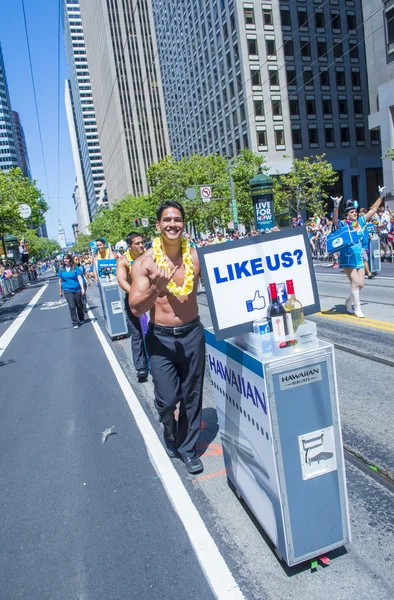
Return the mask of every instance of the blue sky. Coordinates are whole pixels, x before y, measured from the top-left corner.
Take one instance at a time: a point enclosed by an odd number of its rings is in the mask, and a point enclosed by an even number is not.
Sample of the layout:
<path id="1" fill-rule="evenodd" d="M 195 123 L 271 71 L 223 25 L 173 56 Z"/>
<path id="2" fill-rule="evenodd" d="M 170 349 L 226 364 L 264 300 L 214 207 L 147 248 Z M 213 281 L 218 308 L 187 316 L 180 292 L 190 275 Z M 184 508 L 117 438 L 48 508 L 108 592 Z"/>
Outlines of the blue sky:
<path id="1" fill-rule="evenodd" d="M 67 241 L 73 241 L 71 225 L 76 219 L 72 197 L 75 178 L 75 174 L 64 103 L 64 82 L 68 75 L 68 71 L 63 36 L 61 31 L 60 100 L 60 188 L 58 201 L 58 135 L 58 5 L 60 0 L 24 0 L 38 105 L 50 194 L 50 201 L 48 196 L 38 130 L 24 25 L 21 0 L 13 0 L 8 2 L 1 2 L 0 37 L 13 110 L 19 112 L 26 137 L 32 175 L 50 205 L 50 210 L 45 214 L 49 237 L 57 238 L 58 215 L 65 228 Z"/>

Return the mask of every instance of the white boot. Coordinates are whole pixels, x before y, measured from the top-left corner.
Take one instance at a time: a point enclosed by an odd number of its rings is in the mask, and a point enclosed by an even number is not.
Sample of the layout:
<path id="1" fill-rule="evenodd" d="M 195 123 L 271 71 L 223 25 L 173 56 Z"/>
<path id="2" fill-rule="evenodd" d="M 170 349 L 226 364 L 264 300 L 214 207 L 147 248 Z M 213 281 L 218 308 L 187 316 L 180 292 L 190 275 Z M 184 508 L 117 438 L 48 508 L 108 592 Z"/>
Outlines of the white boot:
<path id="1" fill-rule="evenodd" d="M 359 318 L 365 318 L 365 316 L 362 311 L 361 309 L 360 298 L 360 289 L 356 289 L 352 291 L 352 293 L 354 300 L 354 315 Z"/>
<path id="2" fill-rule="evenodd" d="M 345 306 L 349 314 L 354 314 L 354 301 L 352 293 L 351 293 L 349 297 L 345 302 Z"/>

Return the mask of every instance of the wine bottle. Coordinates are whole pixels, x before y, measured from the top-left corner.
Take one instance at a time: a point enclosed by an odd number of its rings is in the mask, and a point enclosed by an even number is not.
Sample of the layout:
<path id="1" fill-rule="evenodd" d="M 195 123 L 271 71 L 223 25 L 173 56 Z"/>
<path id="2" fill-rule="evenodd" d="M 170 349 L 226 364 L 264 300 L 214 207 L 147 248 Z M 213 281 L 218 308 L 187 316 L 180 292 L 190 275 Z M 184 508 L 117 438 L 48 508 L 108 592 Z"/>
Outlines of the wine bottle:
<path id="1" fill-rule="evenodd" d="M 291 335 L 295 334 L 299 325 L 303 324 L 305 321 L 303 307 L 300 301 L 295 297 L 293 280 L 286 280 L 287 294 L 288 298 L 284 306 L 286 313 L 286 319 L 288 334 Z"/>
<path id="2" fill-rule="evenodd" d="M 271 323 L 271 328 L 274 337 L 274 341 L 280 343 L 284 343 L 286 335 L 286 313 L 285 309 L 283 305 L 279 303 L 276 284 L 272 283 L 273 284 L 269 284 L 269 288 L 271 300 L 271 303 L 267 311 L 267 316 Z"/>

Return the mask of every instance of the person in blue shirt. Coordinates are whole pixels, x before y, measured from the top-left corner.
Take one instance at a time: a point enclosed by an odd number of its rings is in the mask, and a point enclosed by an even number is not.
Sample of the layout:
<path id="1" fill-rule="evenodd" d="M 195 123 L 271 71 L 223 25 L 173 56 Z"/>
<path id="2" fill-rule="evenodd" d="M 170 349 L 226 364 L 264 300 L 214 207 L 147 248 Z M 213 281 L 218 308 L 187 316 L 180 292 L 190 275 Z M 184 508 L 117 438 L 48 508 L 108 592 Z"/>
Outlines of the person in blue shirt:
<path id="1" fill-rule="evenodd" d="M 64 267 L 59 269 L 58 275 L 59 277 L 59 292 L 61 297 L 64 295 L 69 307 L 71 319 L 74 329 L 77 329 L 84 320 L 84 311 L 82 301 L 82 295 L 85 294 L 81 267 L 76 266 L 73 262 L 73 258 L 70 254 L 66 254 L 64 258 Z"/>
<path id="2" fill-rule="evenodd" d="M 339 220 L 338 216 L 339 212 L 339 207 L 342 197 L 332 198 L 334 204 L 333 223 L 338 228 L 349 226 L 348 227 L 357 232 L 358 242 L 340 250 L 340 267 L 342 267 L 350 282 L 351 286 L 351 292 L 349 298 L 344 302 L 348 313 L 353 314 L 359 318 L 366 318 L 361 309 L 360 298 L 360 290 L 364 287 L 365 271 L 363 257 L 362 247 L 366 225 L 370 221 L 380 205 L 382 201 L 382 197 L 378 198 L 369 210 L 363 215 L 359 216 L 357 211 L 358 203 L 351 200 L 346 201 L 343 211 L 343 219 Z M 381 192 L 381 187 L 378 191 Z"/>

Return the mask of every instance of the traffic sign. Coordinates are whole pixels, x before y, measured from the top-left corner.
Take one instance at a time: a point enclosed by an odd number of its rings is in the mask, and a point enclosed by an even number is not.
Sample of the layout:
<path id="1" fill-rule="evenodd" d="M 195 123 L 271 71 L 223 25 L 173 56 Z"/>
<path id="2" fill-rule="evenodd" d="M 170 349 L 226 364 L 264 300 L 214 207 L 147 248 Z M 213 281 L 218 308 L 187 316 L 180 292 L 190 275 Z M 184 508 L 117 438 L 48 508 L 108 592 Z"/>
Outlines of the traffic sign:
<path id="1" fill-rule="evenodd" d="M 207 186 L 204 186 L 200 188 L 200 192 L 201 198 L 204 202 L 210 202 L 212 193 L 211 191 L 211 187 Z"/>
<path id="2" fill-rule="evenodd" d="M 195 200 L 197 195 L 197 191 L 196 190 L 194 187 L 190 187 L 185 190 L 185 195 L 187 199 L 191 200 Z"/>
<path id="3" fill-rule="evenodd" d="M 142 226 L 144 227 L 148 227 L 149 225 L 149 218 L 142 218 L 141 221 Z"/>
<path id="4" fill-rule="evenodd" d="M 22 218 L 27 219 L 31 216 L 32 212 L 31 207 L 28 205 L 23 203 L 21 204 L 20 204 L 18 209 L 19 213 Z"/>

